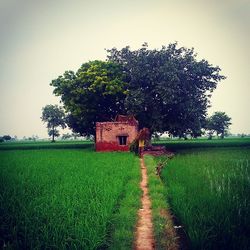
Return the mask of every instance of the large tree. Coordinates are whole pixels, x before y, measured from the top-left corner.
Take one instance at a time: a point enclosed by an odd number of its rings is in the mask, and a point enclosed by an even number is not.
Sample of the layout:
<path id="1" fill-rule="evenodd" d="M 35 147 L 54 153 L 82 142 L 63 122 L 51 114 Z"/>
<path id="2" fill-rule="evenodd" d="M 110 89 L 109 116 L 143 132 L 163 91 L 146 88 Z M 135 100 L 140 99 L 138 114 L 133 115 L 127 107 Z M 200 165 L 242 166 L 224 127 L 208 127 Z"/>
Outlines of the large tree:
<path id="1" fill-rule="evenodd" d="M 55 142 L 55 137 L 57 137 L 59 136 L 59 132 L 57 129 L 59 126 L 63 128 L 65 128 L 66 127 L 65 122 L 65 116 L 63 108 L 58 106 L 59 105 L 46 105 L 46 106 L 42 108 L 42 118 L 41 116 L 42 121 L 47 123 L 48 133 L 48 135 L 52 137 L 52 142 Z"/>
<path id="2" fill-rule="evenodd" d="M 114 119 L 117 114 L 124 113 L 124 101 L 126 94 L 126 84 L 123 80 L 124 76 L 120 65 L 112 62 L 96 61 L 85 62 L 75 74 L 73 71 L 67 71 L 61 76 L 51 82 L 51 85 L 55 87 L 54 92 L 55 95 L 60 96 L 68 115 L 67 118 L 67 124 L 71 127 L 73 131 L 85 136 L 94 135 L 95 133 L 95 122 L 100 121 L 108 121 Z"/>
<path id="3" fill-rule="evenodd" d="M 207 109 L 209 106 L 209 97 L 219 81 L 226 78 L 220 74 L 220 68 L 212 66 L 205 60 L 198 60 L 193 49 L 188 49 L 183 47 L 178 48 L 176 42 L 160 49 L 149 50 L 146 43 L 140 49 L 132 51 L 128 46 L 120 50 L 115 48 L 107 50 L 108 56 L 108 62 L 95 61 L 84 63 L 76 73 L 72 71 L 66 71 L 63 75 L 52 81 L 51 85 L 55 87 L 54 94 L 60 96 L 68 115 L 68 124 L 74 131 L 84 135 L 95 135 L 95 121 L 108 121 L 114 119 L 117 114 L 134 114 L 139 121 L 140 127 L 146 127 L 150 129 L 151 133 L 158 132 L 168 132 L 174 135 L 184 136 L 188 133 L 194 136 L 198 136 L 205 121 Z"/>
<path id="4" fill-rule="evenodd" d="M 209 139 L 211 139 L 214 132 L 216 132 L 217 136 L 220 136 L 221 139 L 223 139 L 229 127 L 232 123 L 231 122 L 231 118 L 224 112 L 215 112 L 212 116 L 207 119 L 207 125 L 206 127 L 208 131 L 209 137 Z"/>
<path id="5" fill-rule="evenodd" d="M 163 132 L 167 131 L 174 135 L 183 136 L 188 133 L 195 136 L 199 135 L 200 130 L 204 123 L 211 93 L 216 87 L 218 82 L 226 77 L 219 74 L 221 68 L 212 66 L 205 60 L 198 60 L 193 49 L 188 49 L 183 47 L 178 48 L 176 43 L 175 43 L 157 50 L 150 50 L 146 43 L 140 49 L 132 51 L 128 46 L 120 50 L 115 48 L 108 50 L 108 59 L 113 62 L 118 63 L 122 68 L 126 75 L 126 80 L 128 83 L 128 93 L 125 100 L 125 106 L 129 113 L 136 115 L 141 127 L 148 127 L 153 132 Z"/>

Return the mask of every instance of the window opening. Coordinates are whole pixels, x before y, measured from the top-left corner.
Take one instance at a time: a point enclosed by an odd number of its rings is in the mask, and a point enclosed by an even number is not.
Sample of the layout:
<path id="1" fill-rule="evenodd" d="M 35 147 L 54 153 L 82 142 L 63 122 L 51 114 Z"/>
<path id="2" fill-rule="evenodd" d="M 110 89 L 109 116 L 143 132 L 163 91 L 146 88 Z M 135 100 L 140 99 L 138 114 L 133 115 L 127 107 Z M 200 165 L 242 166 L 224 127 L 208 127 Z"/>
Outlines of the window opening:
<path id="1" fill-rule="evenodd" d="M 127 136 L 118 136 L 119 141 L 119 145 L 127 145 Z"/>

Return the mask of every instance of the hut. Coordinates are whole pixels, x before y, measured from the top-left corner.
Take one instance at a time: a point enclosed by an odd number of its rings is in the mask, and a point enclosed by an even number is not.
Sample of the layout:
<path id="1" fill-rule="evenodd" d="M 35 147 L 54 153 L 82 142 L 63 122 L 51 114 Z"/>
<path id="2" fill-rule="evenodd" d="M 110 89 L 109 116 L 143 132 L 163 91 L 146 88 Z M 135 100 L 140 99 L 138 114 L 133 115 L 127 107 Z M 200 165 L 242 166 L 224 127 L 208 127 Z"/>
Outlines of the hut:
<path id="1" fill-rule="evenodd" d="M 131 142 L 135 139 L 138 133 L 138 121 L 136 120 L 134 116 L 129 116 L 117 115 L 114 121 L 110 122 L 97 122 L 96 125 L 96 151 L 129 151 L 129 146 Z"/>

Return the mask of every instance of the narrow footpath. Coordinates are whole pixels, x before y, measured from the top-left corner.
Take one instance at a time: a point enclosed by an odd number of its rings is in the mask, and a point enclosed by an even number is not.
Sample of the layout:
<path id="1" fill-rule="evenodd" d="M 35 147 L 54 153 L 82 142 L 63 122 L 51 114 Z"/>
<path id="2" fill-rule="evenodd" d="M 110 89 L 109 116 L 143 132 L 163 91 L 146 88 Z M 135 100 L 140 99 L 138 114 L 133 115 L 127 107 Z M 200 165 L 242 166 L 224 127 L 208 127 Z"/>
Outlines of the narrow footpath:
<path id="1" fill-rule="evenodd" d="M 138 250 L 151 250 L 155 249 L 155 243 L 153 235 L 153 227 L 152 218 L 151 203 L 148 192 L 148 185 L 147 170 L 144 163 L 144 159 L 142 158 L 141 157 L 140 162 L 142 176 L 142 180 L 140 184 L 140 186 L 143 192 L 141 200 L 141 207 L 138 212 L 138 221 L 136 230 L 136 234 L 135 249 Z"/>

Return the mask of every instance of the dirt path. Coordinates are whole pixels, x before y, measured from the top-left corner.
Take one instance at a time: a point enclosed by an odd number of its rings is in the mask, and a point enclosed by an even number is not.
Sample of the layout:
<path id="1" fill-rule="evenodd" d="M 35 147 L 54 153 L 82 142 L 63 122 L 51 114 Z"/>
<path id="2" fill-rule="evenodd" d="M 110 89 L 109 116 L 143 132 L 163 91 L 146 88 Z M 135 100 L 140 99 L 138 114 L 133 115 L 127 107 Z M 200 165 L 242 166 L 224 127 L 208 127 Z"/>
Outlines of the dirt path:
<path id="1" fill-rule="evenodd" d="M 151 211 L 151 202 L 148 193 L 148 185 L 147 170 L 144 164 L 144 162 L 143 157 L 141 160 L 140 158 L 140 163 L 142 175 L 142 180 L 140 184 L 141 190 L 142 188 L 143 194 L 141 200 L 142 207 L 138 212 L 138 217 L 139 217 L 136 230 L 136 234 L 135 249 L 138 250 L 150 250 L 155 249 L 155 244 L 153 234 L 152 212 Z"/>

